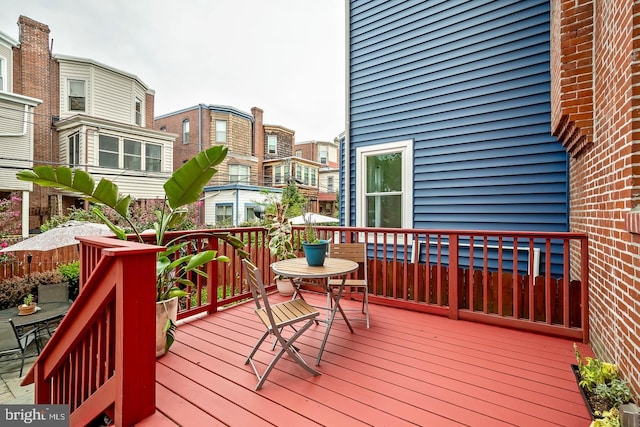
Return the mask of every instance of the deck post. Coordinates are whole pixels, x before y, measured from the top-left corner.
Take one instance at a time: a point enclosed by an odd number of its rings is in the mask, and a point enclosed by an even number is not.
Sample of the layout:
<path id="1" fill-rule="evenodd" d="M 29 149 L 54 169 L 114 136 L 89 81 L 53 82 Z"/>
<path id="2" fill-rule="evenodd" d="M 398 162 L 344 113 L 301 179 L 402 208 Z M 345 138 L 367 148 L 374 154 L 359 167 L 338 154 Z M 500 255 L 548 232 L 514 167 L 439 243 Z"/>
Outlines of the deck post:
<path id="1" fill-rule="evenodd" d="M 448 277 L 449 285 L 448 283 L 449 299 L 449 318 L 457 320 L 459 316 L 458 293 L 458 269 L 459 265 L 458 252 L 459 237 L 458 234 L 452 233 L 449 238 L 449 268 Z"/>
<path id="2" fill-rule="evenodd" d="M 114 267 L 121 270 L 120 280 L 116 287 L 116 340 L 115 369 L 116 392 L 115 397 L 115 425 L 122 426 L 132 425 L 155 413 L 155 302 L 156 298 L 155 275 L 156 253 L 148 252 L 119 258 Z"/>

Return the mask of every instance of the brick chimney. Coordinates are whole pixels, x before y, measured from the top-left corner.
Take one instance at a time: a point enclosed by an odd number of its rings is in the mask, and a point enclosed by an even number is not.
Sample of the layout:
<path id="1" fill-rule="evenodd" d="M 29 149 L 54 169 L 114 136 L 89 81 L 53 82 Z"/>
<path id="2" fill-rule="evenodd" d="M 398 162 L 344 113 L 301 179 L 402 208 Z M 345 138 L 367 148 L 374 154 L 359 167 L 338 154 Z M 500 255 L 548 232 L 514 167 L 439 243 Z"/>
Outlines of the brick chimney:
<path id="1" fill-rule="evenodd" d="M 251 110 L 252 115 L 254 118 L 253 134 L 254 148 L 253 146 L 254 154 L 258 159 L 258 185 L 263 185 L 264 181 L 264 177 L 263 162 L 265 150 L 264 147 L 264 137 L 263 114 L 263 110 L 257 107 L 253 107 Z"/>
<path id="2" fill-rule="evenodd" d="M 34 150 L 33 155 L 34 165 L 43 164 L 57 164 L 59 160 L 59 146 L 57 134 L 52 127 L 53 116 L 59 116 L 59 72 L 58 63 L 53 60 L 49 46 L 49 37 L 50 31 L 48 26 L 25 16 L 20 16 L 18 20 L 20 46 L 14 49 L 14 92 L 23 95 L 43 100 L 41 104 L 34 109 Z M 54 194 L 53 190 L 35 185 L 30 198 L 30 228 L 38 226 L 52 214 L 57 205 L 51 201 L 50 195 Z"/>

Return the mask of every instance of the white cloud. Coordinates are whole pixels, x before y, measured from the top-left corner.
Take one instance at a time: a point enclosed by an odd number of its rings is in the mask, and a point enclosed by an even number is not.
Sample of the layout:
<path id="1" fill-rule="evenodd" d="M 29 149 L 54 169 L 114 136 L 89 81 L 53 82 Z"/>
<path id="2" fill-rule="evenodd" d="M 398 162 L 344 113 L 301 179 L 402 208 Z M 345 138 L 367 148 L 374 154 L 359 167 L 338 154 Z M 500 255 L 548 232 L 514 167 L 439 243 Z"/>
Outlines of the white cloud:
<path id="1" fill-rule="evenodd" d="M 331 140 L 344 130 L 344 34 L 344 2 L 339 0 L 185 0 L 178 2 L 171 0 L 120 0 L 100 1 L 78 0 L 26 0 L 22 1 L 0 0 L 0 31 L 18 39 L 17 19 L 21 14 L 48 25 L 51 31 L 54 53 L 89 58 L 136 75 L 156 92 L 156 114 L 162 114 L 201 103 L 229 105 L 247 112 L 255 105 L 265 111 L 265 123 L 281 125 L 296 131 L 296 140 Z"/>

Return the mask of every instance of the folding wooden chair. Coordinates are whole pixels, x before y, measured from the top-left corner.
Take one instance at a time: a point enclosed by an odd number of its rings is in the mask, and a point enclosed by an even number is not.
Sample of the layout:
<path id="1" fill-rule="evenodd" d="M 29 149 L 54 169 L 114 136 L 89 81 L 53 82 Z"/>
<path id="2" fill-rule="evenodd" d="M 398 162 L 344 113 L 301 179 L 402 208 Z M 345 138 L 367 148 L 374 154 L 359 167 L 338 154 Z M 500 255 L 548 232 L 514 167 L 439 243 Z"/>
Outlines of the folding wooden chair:
<path id="1" fill-rule="evenodd" d="M 263 385 L 268 375 L 285 352 L 289 354 L 292 359 L 306 370 L 315 375 L 320 375 L 321 373 L 309 366 L 299 353 L 297 349 L 293 344 L 314 322 L 315 318 L 319 315 L 319 311 L 301 299 L 296 299 L 272 305 L 270 303 L 262 281 L 260 270 L 245 258 L 242 262 L 256 307 L 255 311 L 267 329 L 253 348 L 246 360 L 245 365 L 250 363 L 259 381 L 254 390 L 259 390 Z M 280 345 L 280 349 L 273 358 L 261 376 L 254 362 L 253 357 L 261 345 L 270 334 L 273 334 Z M 295 333 L 290 337 L 286 338 L 282 336 L 282 331 L 286 326 L 291 326 Z M 302 324 L 296 329 L 293 325 Z"/>
<path id="2" fill-rule="evenodd" d="M 365 316 L 366 328 L 370 327 L 368 303 L 368 284 L 367 280 L 368 274 L 368 266 L 366 250 L 366 245 L 363 243 L 330 243 L 329 256 L 331 257 L 351 260 L 364 266 L 364 278 L 360 279 L 346 278 L 344 285 L 345 289 L 350 287 L 355 289 L 363 294 L 362 305 L 362 312 Z M 333 288 L 341 286 L 342 279 L 329 279 L 329 286 Z M 359 319 L 351 319 L 354 320 L 361 320 Z"/>

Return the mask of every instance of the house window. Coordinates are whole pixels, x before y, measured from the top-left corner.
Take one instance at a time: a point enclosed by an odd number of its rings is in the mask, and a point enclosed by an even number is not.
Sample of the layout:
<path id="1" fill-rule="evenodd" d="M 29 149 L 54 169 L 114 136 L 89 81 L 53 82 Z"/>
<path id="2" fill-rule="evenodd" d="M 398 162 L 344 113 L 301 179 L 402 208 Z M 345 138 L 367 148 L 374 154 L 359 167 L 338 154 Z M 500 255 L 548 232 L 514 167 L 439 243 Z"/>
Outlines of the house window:
<path id="1" fill-rule="evenodd" d="M 298 157 L 300 157 L 301 159 L 302 155 L 302 151 L 301 149 L 297 149 L 295 152 L 295 156 Z"/>
<path id="2" fill-rule="evenodd" d="M 269 135 L 267 136 L 268 144 L 268 153 L 271 154 L 276 154 L 277 150 L 277 135 Z"/>
<path id="3" fill-rule="evenodd" d="M 303 180 L 302 179 L 302 169 L 303 169 L 301 165 L 300 164 L 296 164 L 296 179 L 299 181 Z"/>
<path id="4" fill-rule="evenodd" d="M 142 124 L 142 102 L 139 98 L 135 98 L 135 124 L 139 126 L 143 125 Z"/>
<path id="5" fill-rule="evenodd" d="M 305 185 L 309 185 L 309 167 L 304 167 L 304 179 L 303 181 Z"/>
<path id="6" fill-rule="evenodd" d="M 253 205 L 245 205 L 245 221 L 248 222 L 253 222 L 258 221 L 258 218 L 255 213 L 255 205 L 251 204 Z"/>
<path id="7" fill-rule="evenodd" d="M 160 145 L 150 144 L 145 144 L 145 171 L 160 172 L 161 170 L 161 155 L 162 151 Z"/>
<path id="8" fill-rule="evenodd" d="M 215 122 L 216 142 L 222 143 L 226 143 L 227 141 L 227 121 L 223 120 L 216 120 Z"/>
<path id="9" fill-rule="evenodd" d="M 250 170 L 249 166 L 245 165 L 229 165 L 229 177 L 231 183 L 249 183 Z"/>
<path id="10" fill-rule="evenodd" d="M 189 119 L 184 119 L 182 123 L 182 142 L 183 144 L 187 144 L 189 143 L 190 133 L 190 124 Z"/>
<path id="11" fill-rule="evenodd" d="M 216 204 L 216 225 L 232 225 L 233 217 L 233 204 Z"/>
<path id="12" fill-rule="evenodd" d="M 141 147 L 141 143 L 138 141 L 124 139 L 124 169 L 133 170 L 142 170 L 141 163 L 142 165 Z"/>
<path id="13" fill-rule="evenodd" d="M 69 167 L 74 167 L 80 165 L 80 136 L 79 132 L 77 132 L 68 137 L 69 162 Z"/>
<path id="14" fill-rule="evenodd" d="M 274 169 L 274 180 L 275 184 L 281 184 L 282 182 L 282 167 L 280 166 L 276 166 Z"/>
<path id="15" fill-rule="evenodd" d="M 316 186 L 316 171 L 315 169 L 311 169 L 311 184 L 312 186 Z"/>
<path id="16" fill-rule="evenodd" d="M 401 142 L 373 145 L 356 149 L 356 178 L 358 211 L 362 214 L 358 219 L 358 226 L 375 227 L 412 228 L 413 196 L 412 192 L 413 184 L 413 170 L 412 166 L 413 152 L 413 146 L 412 141 L 399 141 Z"/>
<path id="17" fill-rule="evenodd" d="M 6 66 L 6 60 L 2 57 L 0 57 L 0 91 L 8 91 L 6 77 L 7 73 Z"/>
<path id="18" fill-rule="evenodd" d="M 335 192 L 334 185 L 334 178 L 333 176 L 329 176 L 328 178 L 327 176 L 327 191 L 328 193 L 332 193 Z"/>
<path id="19" fill-rule="evenodd" d="M 104 167 L 119 168 L 119 138 L 107 135 L 99 135 L 99 165 Z"/>
<path id="20" fill-rule="evenodd" d="M 69 79 L 68 82 L 68 111 L 86 111 L 86 105 L 85 80 L 73 80 Z"/>
<path id="21" fill-rule="evenodd" d="M 320 163 L 323 164 L 327 164 L 327 150 L 320 150 L 319 155 L 320 159 Z"/>

